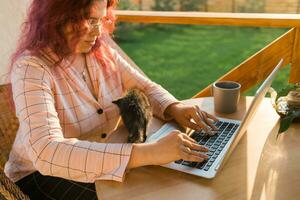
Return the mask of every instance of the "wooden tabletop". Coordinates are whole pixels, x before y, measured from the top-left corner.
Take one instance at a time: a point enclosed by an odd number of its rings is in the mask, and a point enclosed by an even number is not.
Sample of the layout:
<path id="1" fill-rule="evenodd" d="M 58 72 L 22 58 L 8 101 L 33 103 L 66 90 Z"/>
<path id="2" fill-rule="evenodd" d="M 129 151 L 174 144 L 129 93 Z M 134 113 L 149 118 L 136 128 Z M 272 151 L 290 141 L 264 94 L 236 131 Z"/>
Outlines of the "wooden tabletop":
<path id="1" fill-rule="evenodd" d="M 279 127 L 278 116 L 272 107 L 269 99 L 264 99 L 257 112 L 250 124 L 247 131 L 238 144 L 223 167 L 214 179 L 207 179 L 158 166 L 149 166 L 133 169 L 127 174 L 125 179 L 122 183 L 111 181 L 97 181 L 96 186 L 98 197 L 102 200 L 150 200 L 163 199 L 163 200 L 226 199 L 276 200 L 287 199 L 300 199 L 300 124 L 294 124 L 283 134 L 276 138 L 277 132 Z M 212 98 L 206 98 L 187 100 L 186 102 L 192 104 L 197 104 L 204 110 L 215 115 L 235 119 L 241 119 L 251 102 L 252 97 L 241 98 L 237 113 L 226 115 L 220 115 L 213 112 L 213 103 Z M 163 123 L 155 118 L 151 124 L 151 132 L 155 132 Z"/>

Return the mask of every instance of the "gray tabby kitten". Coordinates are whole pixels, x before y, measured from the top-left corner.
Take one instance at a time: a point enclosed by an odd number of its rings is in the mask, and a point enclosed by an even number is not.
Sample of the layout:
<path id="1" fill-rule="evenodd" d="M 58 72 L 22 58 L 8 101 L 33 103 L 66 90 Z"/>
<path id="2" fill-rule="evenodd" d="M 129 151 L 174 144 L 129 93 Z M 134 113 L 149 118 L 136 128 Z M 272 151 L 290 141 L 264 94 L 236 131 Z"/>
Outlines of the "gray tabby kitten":
<path id="1" fill-rule="evenodd" d="M 137 89 L 132 89 L 128 91 L 128 92 L 125 96 L 113 102 L 115 104 L 119 107 L 121 116 L 126 127 L 129 133 L 128 140 L 127 142 L 132 143 L 141 143 L 145 142 L 146 138 L 146 133 L 148 124 L 152 117 L 152 112 L 150 104 L 146 95 L 141 91 Z"/>

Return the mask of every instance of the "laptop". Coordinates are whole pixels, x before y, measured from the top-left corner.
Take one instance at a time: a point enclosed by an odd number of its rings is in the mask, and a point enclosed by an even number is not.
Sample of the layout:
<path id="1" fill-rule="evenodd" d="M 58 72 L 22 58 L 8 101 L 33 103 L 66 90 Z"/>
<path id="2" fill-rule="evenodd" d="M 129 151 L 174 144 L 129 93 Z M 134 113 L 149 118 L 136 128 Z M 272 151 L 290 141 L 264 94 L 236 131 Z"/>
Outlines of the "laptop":
<path id="1" fill-rule="evenodd" d="M 249 108 L 241 121 L 223 118 L 218 118 L 219 122 L 214 123 L 219 128 L 216 134 L 212 136 L 209 136 L 202 131 L 193 131 L 189 134 L 192 138 L 196 140 L 198 144 L 203 145 L 209 148 L 209 152 L 206 152 L 209 158 L 203 162 L 191 162 L 182 160 L 178 160 L 161 166 L 191 174 L 210 179 L 215 177 L 218 171 L 220 171 L 221 167 L 225 162 L 247 129 L 249 123 L 257 110 L 257 109 L 268 91 L 283 62 L 282 58 L 277 65 L 262 84 L 257 91 Z M 151 142 L 156 141 L 170 133 L 173 130 L 182 130 L 175 122 L 171 122 L 163 125 L 158 131 L 147 138 L 146 142 Z"/>

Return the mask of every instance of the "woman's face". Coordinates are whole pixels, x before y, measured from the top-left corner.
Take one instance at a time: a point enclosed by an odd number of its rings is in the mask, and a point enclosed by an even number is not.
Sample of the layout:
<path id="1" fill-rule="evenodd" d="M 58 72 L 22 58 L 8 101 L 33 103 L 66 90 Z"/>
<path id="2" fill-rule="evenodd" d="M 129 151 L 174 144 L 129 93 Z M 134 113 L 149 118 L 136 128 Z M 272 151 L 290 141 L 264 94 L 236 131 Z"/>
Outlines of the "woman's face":
<path id="1" fill-rule="evenodd" d="M 79 38 L 79 40 L 75 48 L 75 53 L 86 53 L 90 51 L 94 45 L 96 41 L 97 38 L 101 35 L 102 31 L 102 20 L 106 15 L 107 1 L 105 0 L 95 0 L 92 5 L 90 11 L 90 18 L 86 20 L 84 20 L 83 25 L 83 30 L 87 30 L 87 32 Z M 68 45 L 71 46 L 71 40 L 74 35 L 74 31 L 72 28 L 71 24 L 67 24 L 64 30 L 68 43 Z"/>

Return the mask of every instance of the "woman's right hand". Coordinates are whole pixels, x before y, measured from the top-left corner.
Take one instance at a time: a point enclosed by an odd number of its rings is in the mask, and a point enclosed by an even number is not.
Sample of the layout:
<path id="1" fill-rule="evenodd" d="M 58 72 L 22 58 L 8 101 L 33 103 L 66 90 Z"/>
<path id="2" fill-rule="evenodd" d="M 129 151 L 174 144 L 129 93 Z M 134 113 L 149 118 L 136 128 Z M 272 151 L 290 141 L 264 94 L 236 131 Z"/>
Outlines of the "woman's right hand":
<path id="1" fill-rule="evenodd" d="M 172 131 L 171 133 L 157 141 L 152 143 L 133 144 L 133 148 L 127 168 L 133 168 L 148 165 L 161 165 L 169 163 L 178 160 L 182 159 L 187 161 L 198 162 L 202 162 L 209 157 L 202 152 L 208 152 L 207 148 L 198 144 L 191 138 L 185 134 L 178 131 Z"/>
<path id="2" fill-rule="evenodd" d="M 154 161 L 156 165 L 160 165 L 172 162 L 178 160 L 182 159 L 188 161 L 197 162 L 201 162 L 208 158 L 209 157 L 202 152 L 207 152 L 208 150 L 207 148 L 196 143 L 196 141 L 185 134 L 180 132 L 181 131 L 173 131 L 166 136 L 155 142 L 155 149 L 153 150 L 156 154 L 157 156 L 155 160 Z"/>

